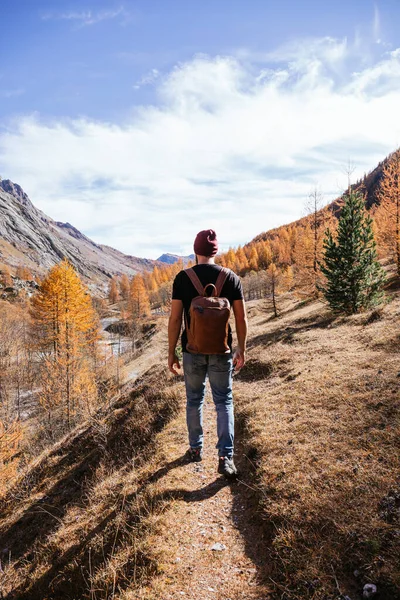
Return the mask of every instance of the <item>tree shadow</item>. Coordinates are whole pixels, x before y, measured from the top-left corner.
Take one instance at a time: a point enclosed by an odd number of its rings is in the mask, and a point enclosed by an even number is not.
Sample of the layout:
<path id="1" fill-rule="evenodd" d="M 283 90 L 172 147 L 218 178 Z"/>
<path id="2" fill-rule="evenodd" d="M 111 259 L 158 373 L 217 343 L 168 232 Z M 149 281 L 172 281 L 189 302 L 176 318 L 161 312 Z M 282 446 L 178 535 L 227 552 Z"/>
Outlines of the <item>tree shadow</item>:
<path id="1" fill-rule="evenodd" d="M 65 470 L 67 466 L 71 465 L 64 477 L 59 477 L 51 488 L 46 487 L 46 481 L 56 478 L 55 467 L 41 472 L 39 466 L 34 476 L 38 479 L 41 475 L 45 481 L 41 484 L 40 480 L 31 491 L 37 494 L 42 492 L 42 497 L 28 506 L 23 514 L 5 531 L 0 534 L 0 546 L 10 552 L 14 561 L 23 557 L 29 561 L 32 557 L 31 551 L 33 544 L 44 539 L 56 529 L 64 516 L 69 505 L 79 503 L 101 458 L 101 453 L 92 446 L 87 449 L 87 453 L 81 455 L 79 461 L 77 452 L 72 451 L 68 457 L 64 457 L 58 464 L 60 469 Z"/>
<path id="2" fill-rule="evenodd" d="M 257 584 L 261 587 L 269 583 L 272 572 L 272 563 L 271 559 L 272 543 L 274 536 L 274 528 L 272 523 L 263 518 L 261 508 L 265 499 L 261 491 L 258 487 L 255 475 L 255 466 L 238 445 L 237 464 L 239 473 L 237 483 L 231 485 L 232 495 L 232 506 L 231 517 L 244 542 L 245 552 L 255 566 L 257 572 L 256 576 Z M 260 594 L 260 598 L 266 598 L 263 590 Z"/>
<path id="3" fill-rule="evenodd" d="M 28 496 L 42 497 L 28 505 L 19 518 L 0 534 L 0 546 L 13 561 L 15 570 L 21 568 L 25 574 L 23 583 L 7 595 L 6 599 L 73 598 L 87 597 L 82 590 L 87 590 L 86 578 L 90 568 L 104 564 L 107 556 L 115 550 L 117 542 L 115 528 L 112 523 L 119 513 L 112 496 L 109 501 L 110 511 L 79 543 L 60 555 L 60 549 L 47 543 L 62 525 L 68 509 L 74 506 L 82 506 L 86 503 L 88 491 L 93 484 L 93 478 L 100 463 L 104 462 L 111 471 L 132 463 L 133 458 L 139 465 L 148 458 L 149 453 L 154 452 L 155 434 L 163 428 L 177 410 L 177 401 L 166 395 L 155 392 L 150 393 L 148 388 L 141 388 L 141 394 L 136 390 L 123 401 L 119 401 L 117 410 L 113 411 L 108 423 L 106 439 L 100 444 L 94 425 L 70 437 L 63 446 L 49 453 L 40 464 L 33 469 L 28 487 Z M 84 552 L 93 539 L 101 533 L 105 539 L 101 554 L 92 556 L 90 566 Z M 29 577 L 37 568 L 41 568 L 41 562 L 53 565 L 30 587 Z M 173 468 L 182 464 L 182 458 L 165 466 L 162 472 L 157 472 L 152 476 L 154 481 Z M 11 494 L 8 498 L 7 515 L 14 510 L 19 499 Z M 131 516 L 132 526 L 136 526 L 141 517 L 133 512 Z M 144 491 L 149 482 L 135 494 L 135 501 L 138 494 Z M 55 594 L 51 597 L 48 591 L 51 587 Z M 63 576 L 64 567 L 68 572 L 68 577 Z M 58 455 L 61 459 L 54 464 L 54 460 Z M 72 583 L 72 573 L 77 583 Z M 77 553 L 85 555 L 78 558 Z"/>
<path id="4" fill-rule="evenodd" d="M 215 479 L 214 481 L 203 487 L 195 490 L 187 490 L 183 488 L 165 490 L 154 498 L 156 503 L 162 500 L 180 500 L 186 502 L 186 503 L 201 502 L 209 499 L 216 495 L 221 489 L 232 484 L 222 476 Z"/>
<path id="5" fill-rule="evenodd" d="M 145 495 L 149 486 L 175 468 L 187 463 L 187 459 L 183 456 L 169 463 L 154 473 L 135 492 L 124 498 L 120 505 L 114 508 L 77 544 L 71 547 L 64 554 L 55 553 L 51 558 L 51 567 L 31 586 L 13 590 L 3 600 L 42 600 L 45 595 L 48 600 L 69 600 L 88 597 L 88 584 L 87 580 L 90 572 L 104 565 L 107 559 L 116 554 L 125 544 L 129 543 L 124 532 L 140 527 L 142 517 L 137 500 Z M 229 484 L 222 476 L 205 486 L 195 490 L 189 490 L 182 488 L 168 489 L 162 492 L 151 496 L 151 505 L 153 511 L 164 506 L 165 502 L 173 500 L 179 500 L 188 503 L 204 501 L 212 497 Z M 143 554 L 135 558 L 135 564 L 128 561 L 124 568 L 124 578 L 118 585 L 118 590 L 122 591 L 131 585 L 131 575 L 141 570 L 146 572 L 146 576 L 156 571 L 156 567 L 148 557 Z M 111 526 L 124 513 L 124 531 L 119 535 L 118 530 Z M 102 538 L 102 548 L 91 547 L 91 543 L 97 539 L 100 534 Z M 68 572 L 68 579 L 59 575 Z"/>
<path id="6" fill-rule="evenodd" d="M 248 344 L 248 348 L 251 348 L 259 346 L 269 346 L 279 342 L 291 344 L 296 342 L 296 335 L 303 332 L 315 329 L 324 329 L 332 326 L 337 317 L 336 315 L 332 314 L 321 318 L 316 319 L 315 316 L 309 318 L 300 319 L 293 323 L 298 323 L 298 326 L 289 326 L 253 337 Z"/>
<path id="7" fill-rule="evenodd" d="M 183 466 L 189 462 L 185 454 L 173 461 L 169 462 L 152 474 L 147 480 L 148 483 L 154 483 L 165 476 L 172 470 L 179 467 Z"/>
<path id="8" fill-rule="evenodd" d="M 247 361 L 242 369 L 235 375 L 235 379 L 239 381 L 246 382 L 250 382 L 264 380 L 269 378 L 273 374 L 274 368 L 274 364 L 271 362 L 263 362 L 252 358 Z"/>
<path id="9" fill-rule="evenodd" d="M 387 292 L 399 292 L 400 290 L 400 276 L 397 274 L 393 274 L 389 277 L 388 277 L 387 281 L 384 287 Z"/>

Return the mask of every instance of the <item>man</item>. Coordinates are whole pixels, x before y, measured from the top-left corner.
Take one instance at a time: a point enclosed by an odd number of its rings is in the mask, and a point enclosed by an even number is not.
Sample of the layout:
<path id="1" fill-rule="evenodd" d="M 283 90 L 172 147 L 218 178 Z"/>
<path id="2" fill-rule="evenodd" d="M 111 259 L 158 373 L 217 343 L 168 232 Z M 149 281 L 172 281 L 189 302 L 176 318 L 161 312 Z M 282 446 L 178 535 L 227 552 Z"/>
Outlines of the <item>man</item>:
<path id="1" fill-rule="evenodd" d="M 229 326 L 228 341 L 230 352 L 223 354 L 195 354 L 187 351 L 187 332 L 185 327 L 182 336 L 183 366 L 187 400 L 187 423 L 190 447 L 187 452 L 189 460 L 197 462 L 202 460 L 203 448 L 203 408 L 206 380 L 208 376 L 217 413 L 217 430 L 218 440 L 217 447 L 219 456 L 218 472 L 229 478 L 235 478 L 237 471 L 233 460 L 234 446 L 234 418 L 232 388 L 233 369 L 239 370 L 244 366 L 247 334 L 247 321 L 242 286 L 239 277 L 229 269 L 219 297 L 228 299 L 234 313 L 238 343 L 237 349 L 232 355 L 232 333 Z M 168 329 L 169 351 L 168 362 L 169 370 L 176 375 L 180 365 L 176 352 L 176 348 L 181 328 L 183 312 L 185 316 L 185 325 L 190 326 L 189 310 L 191 302 L 199 293 L 186 272 L 182 270 L 174 279 L 171 310 Z M 218 244 L 215 232 L 211 229 L 198 232 L 194 244 L 194 251 L 196 255 L 196 264 L 193 268 L 203 286 L 216 283 L 222 267 L 216 264 L 214 258 L 218 251 Z"/>

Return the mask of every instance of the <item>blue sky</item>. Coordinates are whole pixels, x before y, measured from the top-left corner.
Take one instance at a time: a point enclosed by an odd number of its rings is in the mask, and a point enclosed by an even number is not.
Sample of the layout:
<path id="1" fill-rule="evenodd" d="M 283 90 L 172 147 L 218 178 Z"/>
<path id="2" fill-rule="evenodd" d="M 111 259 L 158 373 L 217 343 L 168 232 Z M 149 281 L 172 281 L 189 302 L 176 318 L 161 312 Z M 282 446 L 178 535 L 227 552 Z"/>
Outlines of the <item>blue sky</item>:
<path id="1" fill-rule="evenodd" d="M 311 1 L 213 0 L 79 1 L 1 0 L 0 77 L 0 176 L 19 182 L 37 206 L 57 220 L 69 221 L 98 242 L 109 244 L 130 254 L 155 258 L 164 251 L 188 253 L 198 228 L 215 227 L 223 247 L 245 243 L 258 233 L 302 216 L 308 193 L 319 185 L 327 202 L 337 196 L 346 184 L 345 166 L 349 160 L 355 165 L 354 178 L 373 168 L 377 162 L 400 144 L 398 109 L 400 100 L 400 2 L 396 0 Z"/>

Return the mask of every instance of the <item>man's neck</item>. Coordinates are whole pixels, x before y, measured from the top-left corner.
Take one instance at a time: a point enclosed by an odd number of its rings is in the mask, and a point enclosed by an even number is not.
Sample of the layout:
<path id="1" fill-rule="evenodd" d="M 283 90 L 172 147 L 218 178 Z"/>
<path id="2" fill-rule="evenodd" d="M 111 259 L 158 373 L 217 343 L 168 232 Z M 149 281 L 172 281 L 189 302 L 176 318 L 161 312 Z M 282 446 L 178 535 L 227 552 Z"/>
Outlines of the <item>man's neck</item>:
<path id="1" fill-rule="evenodd" d="M 215 260 L 214 257 L 209 257 L 198 255 L 197 256 L 197 264 L 215 264 Z"/>

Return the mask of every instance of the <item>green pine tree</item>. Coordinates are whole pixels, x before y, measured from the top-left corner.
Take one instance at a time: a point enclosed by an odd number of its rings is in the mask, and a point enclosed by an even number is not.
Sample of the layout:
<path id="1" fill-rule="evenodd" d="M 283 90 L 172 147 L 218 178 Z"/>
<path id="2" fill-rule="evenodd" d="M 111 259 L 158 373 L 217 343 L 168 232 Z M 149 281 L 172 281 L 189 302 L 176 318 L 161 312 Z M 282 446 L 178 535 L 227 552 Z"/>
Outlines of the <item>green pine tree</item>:
<path id="1" fill-rule="evenodd" d="M 350 189 L 344 199 L 344 203 L 338 224 L 337 239 L 333 238 L 331 231 L 327 230 L 324 241 L 324 252 L 321 270 L 326 277 L 326 285 L 319 287 L 333 311 L 350 314 L 356 313 L 361 310 L 379 304 L 383 296 L 382 288 L 385 280 L 385 274 L 377 259 L 376 247 L 372 227 L 372 219 L 367 215 L 363 195 Z"/>

